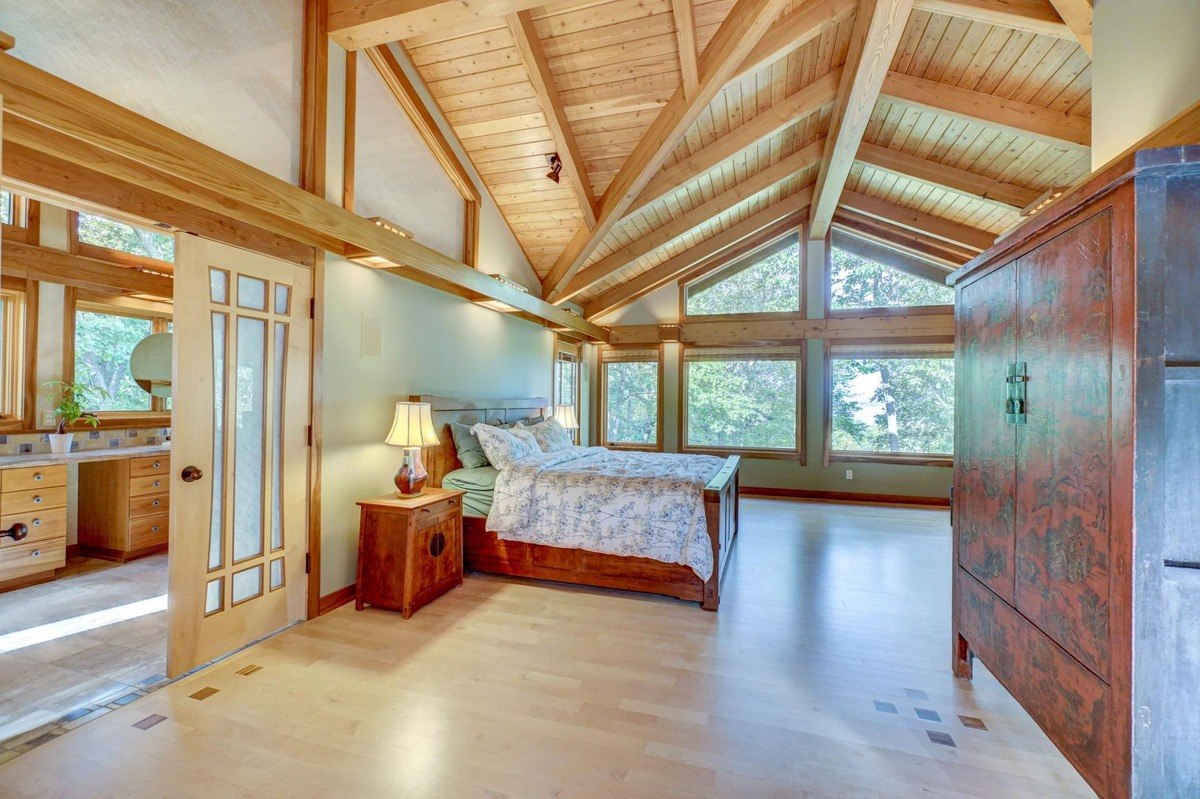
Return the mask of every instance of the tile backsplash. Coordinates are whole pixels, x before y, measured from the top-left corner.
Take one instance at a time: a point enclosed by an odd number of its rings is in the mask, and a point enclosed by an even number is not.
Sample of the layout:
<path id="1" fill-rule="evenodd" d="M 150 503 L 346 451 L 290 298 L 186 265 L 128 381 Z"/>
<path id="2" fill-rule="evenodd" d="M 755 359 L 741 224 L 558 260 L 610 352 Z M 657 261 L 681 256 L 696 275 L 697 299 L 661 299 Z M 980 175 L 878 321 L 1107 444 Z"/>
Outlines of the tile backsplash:
<path id="1" fill-rule="evenodd" d="M 125 447 L 150 446 L 163 443 L 170 438 L 170 428 L 143 428 L 86 430 L 76 430 L 72 446 L 72 451 Z M 0 435 L 0 456 L 23 454 L 45 454 L 50 452 L 49 438 L 47 433 L 24 433 L 20 434 Z"/>

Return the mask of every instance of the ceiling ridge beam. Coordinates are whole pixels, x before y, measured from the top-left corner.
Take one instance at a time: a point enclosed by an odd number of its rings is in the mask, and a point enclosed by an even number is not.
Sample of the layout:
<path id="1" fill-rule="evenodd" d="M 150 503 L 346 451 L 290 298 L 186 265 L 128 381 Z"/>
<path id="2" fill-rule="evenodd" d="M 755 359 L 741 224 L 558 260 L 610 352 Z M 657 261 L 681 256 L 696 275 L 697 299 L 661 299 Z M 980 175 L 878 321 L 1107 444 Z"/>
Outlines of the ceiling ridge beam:
<path id="1" fill-rule="evenodd" d="M 1089 150 L 1091 145 L 1091 118 L 1034 105 L 927 79 L 891 71 L 883 83 L 882 95 L 907 105 L 953 116 L 991 128 L 1030 138 L 1075 151 Z"/>
<path id="2" fill-rule="evenodd" d="M 822 239 L 826 236 L 861 142 L 912 11 L 913 0 L 863 0 L 857 14 L 829 134 L 826 139 L 825 152 L 818 175 L 810 221 L 809 235 L 814 239 Z"/>
<path id="3" fill-rule="evenodd" d="M 1064 39 L 1074 39 L 1071 31 L 1047 0 L 916 0 L 915 6 L 917 10 L 946 15 L 1034 34 Z"/>
<path id="4" fill-rule="evenodd" d="M 691 98 L 686 97 L 682 87 L 677 90 L 651 123 L 609 186 L 601 200 L 596 225 L 586 236 L 573 238 L 551 269 L 544 283 L 544 296 L 550 301 L 556 301 L 561 288 L 587 260 L 604 238 L 623 217 L 635 198 L 663 164 L 677 143 L 728 81 L 789 0 L 738 0 L 700 57 L 698 87 Z"/>
<path id="5" fill-rule="evenodd" d="M 1093 9 L 1091 0 L 1048 0 L 1090 58 L 1092 56 L 1093 44 L 1092 30 L 1093 24 Z"/>
<path id="6" fill-rule="evenodd" d="M 561 300 L 565 301 L 573 298 L 604 279 L 744 202 L 783 183 L 819 161 L 824 142 L 819 140 L 751 176 L 689 210 L 664 225 L 638 237 L 628 245 L 581 269 L 562 291 Z"/>
<path id="7" fill-rule="evenodd" d="M 908 228 L 951 243 L 962 246 L 977 253 L 987 249 L 995 243 L 996 234 L 874 197 L 846 189 L 843 193 L 842 204 L 851 210 L 892 223 L 901 227 Z"/>
<path id="8" fill-rule="evenodd" d="M 855 159 L 863 164 L 948 190 L 974 197 L 1015 210 L 1019 211 L 1037 200 L 1043 192 L 1039 190 L 997 180 L 939 162 L 862 141 Z"/>
<path id="9" fill-rule="evenodd" d="M 694 94 L 699 82 L 698 65 L 698 56 L 694 13 L 692 0 L 671 0 L 672 11 L 677 43 L 679 61 L 681 72 L 681 80 L 685 96 L 690 99 Z"/>
<path id="10" fill-rule="evenodd" d="M 563 171 L 578 200 L 585 223 L 589 229 L 595 226 L 597 201 L 575 137 L 558 92 L 530 11 L 521 11 L 504 17 L 514 39 L 517 51 L 524 65 L 562 163 Z"/>
<path id="11" fill-rule="evenodd" d="M 328 29 L 330 38 L 347 50 L 357 50 L 403 40 L 436 30 L 450 28 L 490 19 L 500 22 L 504 15 L 537 8 L 545 4 L 546 0 L 487 0 L 483 2 L 464 2 L 460 0 L 328 0 Z"/>
<path id="12" fill-rule="evenodd" d="M 630 217 L 707 173 L 723 163 L 832 103 L 836 97 L 841 73 L 840 67 L 815 80 L 698 151 L 661 171 L 649 182 L 631 205 L 626 217 Z"/>

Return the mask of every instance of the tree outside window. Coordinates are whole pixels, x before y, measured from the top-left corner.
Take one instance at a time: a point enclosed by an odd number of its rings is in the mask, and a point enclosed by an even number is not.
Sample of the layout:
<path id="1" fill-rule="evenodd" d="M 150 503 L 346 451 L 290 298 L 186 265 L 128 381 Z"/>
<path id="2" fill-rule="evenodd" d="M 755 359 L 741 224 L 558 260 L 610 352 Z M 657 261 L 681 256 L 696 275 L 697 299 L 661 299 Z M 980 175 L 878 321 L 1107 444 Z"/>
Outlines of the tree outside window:
<path id="1" fill-rule="evenodd" d="M 799 242 L 794 238 L 791 243 L 765 257 L 749 261 L 747 265 L 735 265 L 711 277 L 698 281 L 686 289 L 686 314 L 690 316 L 757 313 L 800 312 L 801 268 Z"/>
<path id="2" fill-rule="evenodd" d="M 799 359 L 706 359 L 702 353 L 686 356 L 685 377 L 686 419 L 685 446 L 692 448 L 721 449 L 746 449 L 792 451 L 797 450 L 798 434 L 797 388 L 799 377 Z"/>
<path id="3" fill-rule="evenodd" d="M 641 446 L 656 446 L 658 442 L 659 362 L 655 361 L 617 361 L 604 364 L 605 396 L 605 443 Z"/>
<path id="4" fill-rule="evenodd" d="M 848 251 L 831 247 L 830 282 L 830 310 L 912 307 L 953 304 L 954 298 L 953 290 L 946 286 L 861 257 Z"/>
<path id="5" fill-rule="evenodd" d="M 831 447 L 834 452 L 859 452 L 950 455 L 954 450 L 954 363 L 952 358 L 834 358 L 830 360 L 831 380 Z"/>
<path id="6" fill-rule="evenodd" d="M 14 224 L 14 206 L 12 194 L 6 191 L 0 191 L 0 222 L 11 225 Z"/>
<path id="7" fill-rule="evenodd" d="M 154 331 L 151 319 L 80 310 L 75 314 L 75 381 L 103 390 L 107 395 L 99 400 L 98 407 L 88 409 L 99 411 L 150 411 L 152 406 L 151 396 L 134 382 L 130 369 L 130 357 L 135 346 Z"/>
<path id="8" fill-rule="evenodd" d="M 173 263 L 175 242 L 172 235 L 149 230 L 97 215 L 80 212 L 78 216 L 77 237 L 82 243 L 166 262 Z"/>

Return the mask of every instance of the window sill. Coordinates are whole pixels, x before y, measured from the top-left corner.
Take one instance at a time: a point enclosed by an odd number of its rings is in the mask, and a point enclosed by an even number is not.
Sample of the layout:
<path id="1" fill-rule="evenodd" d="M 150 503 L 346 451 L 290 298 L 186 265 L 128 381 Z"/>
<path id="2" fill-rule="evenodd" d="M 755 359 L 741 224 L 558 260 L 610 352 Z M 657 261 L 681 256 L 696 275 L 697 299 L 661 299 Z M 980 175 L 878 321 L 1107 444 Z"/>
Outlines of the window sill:
<path id="1" fill-rule="evenodd" d="M 828 460 L 831 464 L 835 462 L 852 463 L 874 463 L 894 465 L 953 467 L 953 455 L 946 455 L 911 453 L 856 452 L 840 451 L 830 453 Z"/>
<path id="2" fill-rule="evenodd" d="M 599 445 L 611 450 L 620 451 L 662 452 L 662 444 L 647 445 L 627 444 L 609 442 L 605 442 Z"/>
<path id="3" fill-rule="evenodd" d="M 712 447 L 702 447 L 684 446 L 681 451 L 688 454 L 700 454 L 724 457 L 731 455 L 737 455 L 753 459 L 781 460 L 794 461 L 804 466 L 806 460 L 804 454 L 797 450 L 771 450 L 729 447 L 724 448 Z"/>
<path id="4" fill-rule="evenodd" d="M 98 413 L 99 423 L 96 427 L 85 423 L 78 423 L 68 428 L 68 432 L 86 432 L 92 429 L 111 429 L 136 427 L 171 427 L 171 412 L 138 411 L 122 412 L 112 411 Z"/>
<path id="5" fill-rule="evenodd" d="M 914 306 L 882 307 L 854 309 L 832 309 L 827 312 L 827 318 L 852 318 L 936 315 L 954 314 L 954 305 L 930 305 L 928 306 Z"/>

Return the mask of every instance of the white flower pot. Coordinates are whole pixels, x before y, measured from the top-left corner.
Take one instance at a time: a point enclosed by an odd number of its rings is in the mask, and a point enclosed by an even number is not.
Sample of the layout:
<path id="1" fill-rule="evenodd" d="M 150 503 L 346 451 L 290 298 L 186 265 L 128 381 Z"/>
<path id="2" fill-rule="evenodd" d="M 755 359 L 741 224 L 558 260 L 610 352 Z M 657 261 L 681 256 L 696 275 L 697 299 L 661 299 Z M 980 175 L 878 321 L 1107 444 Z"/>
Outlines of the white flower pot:
<path id="1" fill-rule="evenodd" d="M 52 454 L 65 454 L 70 452 L 74 433 L 57 434 L 59 433 L 52 433 L 48 435 Z"/>

